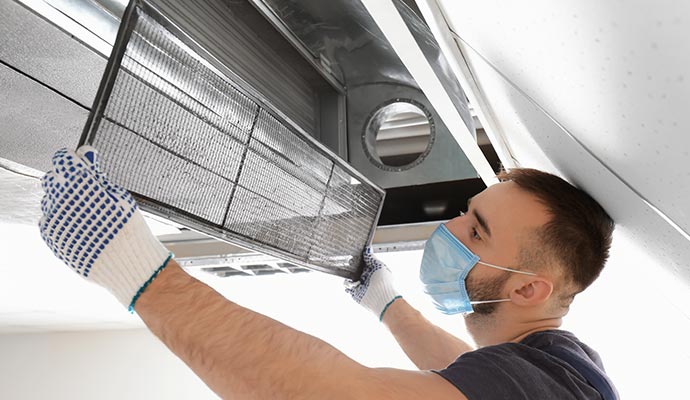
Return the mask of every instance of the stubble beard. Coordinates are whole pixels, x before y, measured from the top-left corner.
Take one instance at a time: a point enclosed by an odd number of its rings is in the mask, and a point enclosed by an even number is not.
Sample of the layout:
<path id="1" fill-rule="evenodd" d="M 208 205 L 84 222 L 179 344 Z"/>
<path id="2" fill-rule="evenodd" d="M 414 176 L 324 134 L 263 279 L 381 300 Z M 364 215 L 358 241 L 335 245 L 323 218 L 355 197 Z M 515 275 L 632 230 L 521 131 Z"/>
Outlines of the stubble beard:
<path id="1" fill-rule="evenodd" d="M 497 308 L 500 303 L 485 303 L 472 305 L 474 312 L 464 316 L 467 330 L 477 343 L 481 342 L 480 338 L 487 330 L 495 328 L 501 322 L 496 319 L 496 312 Z M 472 301 L 493 300 L 498 300 L 504 298 L 502 292 L 506 282 L 510 278 L 509 274 L 505 273 L 500 275 L 495 278 L 485 279 L 468 279 L 466 284 L 469 297 Z"/>

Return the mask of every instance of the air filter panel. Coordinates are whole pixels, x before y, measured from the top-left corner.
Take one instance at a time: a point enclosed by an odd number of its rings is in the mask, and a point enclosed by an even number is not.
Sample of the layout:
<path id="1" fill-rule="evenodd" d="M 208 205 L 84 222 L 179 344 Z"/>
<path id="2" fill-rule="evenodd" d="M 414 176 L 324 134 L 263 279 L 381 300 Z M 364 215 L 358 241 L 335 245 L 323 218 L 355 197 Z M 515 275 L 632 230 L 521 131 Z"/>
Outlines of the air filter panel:
<path id="1" fill-rule="evenodd" d="M 125 12 L 116 42 L 80 144 L 93 144 L 102 154 L 104 172 L 113 180 L 132 192 L 142 208 L 210 235 L 314 269 L 350 278 L 358 278 L 361 271 L 361 252 L 370 241 L 383 203 L 384 192 L 290 122 L 249 87 L 149 5 L 140 1 L 132 1 Z"/>

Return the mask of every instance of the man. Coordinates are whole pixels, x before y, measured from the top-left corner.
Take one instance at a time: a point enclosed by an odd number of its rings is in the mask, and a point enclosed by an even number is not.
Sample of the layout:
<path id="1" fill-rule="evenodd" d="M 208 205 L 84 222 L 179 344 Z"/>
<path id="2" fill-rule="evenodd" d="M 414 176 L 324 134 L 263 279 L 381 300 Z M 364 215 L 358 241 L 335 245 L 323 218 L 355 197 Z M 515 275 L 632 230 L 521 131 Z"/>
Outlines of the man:
<path id="1" fill-rule="evenodd" d="M 129 310 L 136 310 L 148 327 L 222 398 L 273 399 L 340 399 L 601 398 L 594 386 L 607 383 L 596 354 L 568 334 L 556 330 L 574 295 L 594 281 L 606 259 L 613 225 L 604 211 L 588 196 L 558 178 L 536 171 L 522 170 L 503 176 L 504 181 L 473 197 L 468 212 L 439 228 L 426 245 L 420 277 L 438 308 L 449 313 L 473 311 L 466 320 L 469 331 L 482 348 L 478 350 L 430 324 L 394 291 L 388 270 L 368 253 L 366 270 L 359 284 L 348 289 L 355 299 L 382 319 L 421 371 L 411 371 L 364 367 L 324 342 L 230 302 L 209 287 L 185 273 L 150 232 L 130 194 L 100 174 L 98 153 L 91 147 L 82 147 L 76 152 L 61 150 L 54 155 L 53 168 L 41 181 L 46 194 L 41 204 L 44 215 L 39 224 L 43 239 L 59 258 L 83 277 L 109 289 Z"/>

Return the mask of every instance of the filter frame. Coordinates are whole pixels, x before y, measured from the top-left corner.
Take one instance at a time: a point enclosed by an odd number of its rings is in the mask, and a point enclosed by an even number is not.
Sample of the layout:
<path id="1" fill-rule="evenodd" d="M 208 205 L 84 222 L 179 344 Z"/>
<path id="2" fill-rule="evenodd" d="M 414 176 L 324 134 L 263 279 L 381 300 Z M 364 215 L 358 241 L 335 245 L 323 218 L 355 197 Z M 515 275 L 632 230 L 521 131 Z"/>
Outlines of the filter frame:
<path id="1" fill-rule="evenodd" d="M 78 145 L 92 144 L 98 133 L 130 40 L 141 14 L 151 18 L 191 50 L 191 54 L 207 68 L 239 92 L 258 105 L 256 119 L 262 110 L 284 125 L 311 148 L 328 158 L 333 164 L 331 176 L 336 165 L 352 177 L 375 190 L 381 197 L 376 214 L 365 243 L 370 246 L 382 210 L 385 197 L 385 191 L 355 169 L 329 149 L 309 135 L 304 130 L 275 108 L 258 92 L 240 77 L 221 63 L 211 54 L 153 6 L 142 0 L 131 0 L 124 12 L 113 49 L 108 61 L 91 110 Z M 338 267 L 311 263 L 279 248 L 263 246 L 242 235 L 193 214 L 132 191 L 132 194 L 142 209 L 154 214 L 182 224 L 196 231 L 252 250 L 270 255 L 315 270 L 355 280 L 359 279 L 363 268 L 361 254 L 350 254 L 361 262 L 353 270 L 343 269 Z M 241 187 L 238 182 L 234 182 L 237 187 Z"/>

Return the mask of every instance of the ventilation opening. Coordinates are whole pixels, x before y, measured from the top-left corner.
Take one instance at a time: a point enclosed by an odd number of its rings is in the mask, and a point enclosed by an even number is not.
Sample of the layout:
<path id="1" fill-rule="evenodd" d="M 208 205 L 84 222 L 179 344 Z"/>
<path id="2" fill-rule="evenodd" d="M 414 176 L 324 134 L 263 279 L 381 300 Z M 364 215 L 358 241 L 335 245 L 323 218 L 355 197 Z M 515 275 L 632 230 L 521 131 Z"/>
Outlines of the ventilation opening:
<path id="1" fill-rule="evenodd" d="M 373 163 L 382 169 L 399 171 L 411 168 L 421 163 L 431 149 L 434 137 L 433 124 L 430 115 L 421 105 L 415 104 L 408 100 L 404 101 L 396 100 L 397 101 L 381 106 L 371 115 L 366 125 L 364 136 L 365 148 Z"/>
<path id="2" fill-rule="evenodd" d="M 290 274 L 309 272 L 310 270 L 291 263 L 281 262 L 272 262 L 274 263 L 262 264 L 234 265 L 230 266 L 207 267 L 201 269 L 202 271 L 213 274 L 220 277 L 243 276 L 255 276 L 281 274 L 285 273 Z"/>

